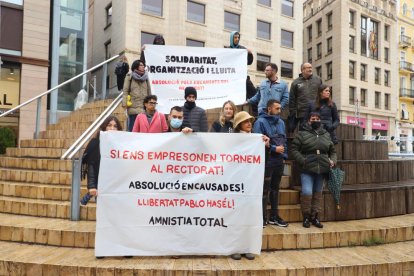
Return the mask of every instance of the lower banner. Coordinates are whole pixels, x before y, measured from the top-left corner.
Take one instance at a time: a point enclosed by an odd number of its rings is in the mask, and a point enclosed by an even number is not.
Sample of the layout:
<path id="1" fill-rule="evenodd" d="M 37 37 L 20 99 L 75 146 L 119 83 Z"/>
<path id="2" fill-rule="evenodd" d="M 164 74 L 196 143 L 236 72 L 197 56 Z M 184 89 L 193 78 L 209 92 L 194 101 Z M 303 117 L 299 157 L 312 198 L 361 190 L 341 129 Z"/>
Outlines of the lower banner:
<path id="1" fill-rule="evenodd" d="M 151 256 L 174 255 L 229 255 L 235 253 L 249 253 L 260 254 L 262 242 L 262 196 L 264 172 L 264 144 L 260 134 L 245 134 L 195 133 L 191 134 L 175 133 L 151 134 L 109 131 L 100 133 L 101 160 L 99 178 L 95 248 L 95 256 Z"/>

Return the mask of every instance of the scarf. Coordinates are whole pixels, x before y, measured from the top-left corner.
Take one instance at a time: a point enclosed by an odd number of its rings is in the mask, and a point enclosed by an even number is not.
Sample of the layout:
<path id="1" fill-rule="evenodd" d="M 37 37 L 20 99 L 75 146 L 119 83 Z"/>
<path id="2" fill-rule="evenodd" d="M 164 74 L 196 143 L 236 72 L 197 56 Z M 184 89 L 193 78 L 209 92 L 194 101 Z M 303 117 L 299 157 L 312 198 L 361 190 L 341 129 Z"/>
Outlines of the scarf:
<path id="1" fill-rule="evenodd" d="M 188 109 L 192 109 L 196 106 L 195 102 L 190 102 L 186 101 L 184 104 L 184 108 L 185 107 Z"/>
<path id="2" fill-rule="evenodd" d="M 131 75 L 134 80 L 142 82 L 146 81 L 148 78 L 148 73 L 146 72 L 145 71 L 143 75 L 139 75 L 137 72 L 133 71 Z"/>

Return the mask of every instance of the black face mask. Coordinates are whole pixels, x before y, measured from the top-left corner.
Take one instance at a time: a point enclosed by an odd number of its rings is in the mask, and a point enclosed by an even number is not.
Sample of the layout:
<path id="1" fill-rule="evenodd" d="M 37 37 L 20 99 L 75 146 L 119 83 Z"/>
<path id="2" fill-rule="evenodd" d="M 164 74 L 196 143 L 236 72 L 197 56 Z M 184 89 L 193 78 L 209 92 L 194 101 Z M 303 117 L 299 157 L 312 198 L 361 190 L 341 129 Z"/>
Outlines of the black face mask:
<path id="1" fill-rule="evenodd" d="M 195 107 L 196 106 L 195 102 L 192 102 L 186 101 L 184 105 L 186 108 L 191 109 Z"/>
<path id="2" fill-rule="evenodd" d="M 321 124 L 321 122 L 319 121 L 312 121 L 310 125 L 311 125 L 312 129 L 316 130 L 316 129 L 320 128 Z"/>

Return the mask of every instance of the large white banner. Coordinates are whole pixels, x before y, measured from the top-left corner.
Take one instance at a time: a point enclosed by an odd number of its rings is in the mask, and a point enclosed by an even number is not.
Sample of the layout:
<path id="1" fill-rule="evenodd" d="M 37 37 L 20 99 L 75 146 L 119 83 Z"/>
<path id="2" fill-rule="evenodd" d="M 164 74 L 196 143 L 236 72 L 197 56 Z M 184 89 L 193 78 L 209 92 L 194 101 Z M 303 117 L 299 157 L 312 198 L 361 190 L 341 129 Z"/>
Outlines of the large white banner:
<path id="1" fill-rule="evenodd" d="M 184 94 L 184 88 L 191 85 L 197 89 L 197 105 L 205 109 L 221 107 L 225 101 L 231 100 L 237 104 L 242 104 L 245 100 L 247 71 L 247 49 L 213 48 L 173 46 L 150 45 L 146 45 L 145 51 L 145 55 L 152 93 L 158 96 L 158 104 L 157 109 L 164 113 L 169 113 L 171 107 L 176 105 L 181 106 L 185 103 Z"/>
<path id="2" fill-rule="evenodd" d="M 234 253 L 251 253 L 260 254 L 262 239 L 262 194 L 264 171 L 264 144 L 260 134 L 237 134 L 201 133 L 190 134 L 176 133 L 152 134 L 120 132 L 101 132 L 100 137 L 101 161 L 99 177 L 95 250 L 96 256 L 140 256 L 185 255 L 228 255 Z"/>

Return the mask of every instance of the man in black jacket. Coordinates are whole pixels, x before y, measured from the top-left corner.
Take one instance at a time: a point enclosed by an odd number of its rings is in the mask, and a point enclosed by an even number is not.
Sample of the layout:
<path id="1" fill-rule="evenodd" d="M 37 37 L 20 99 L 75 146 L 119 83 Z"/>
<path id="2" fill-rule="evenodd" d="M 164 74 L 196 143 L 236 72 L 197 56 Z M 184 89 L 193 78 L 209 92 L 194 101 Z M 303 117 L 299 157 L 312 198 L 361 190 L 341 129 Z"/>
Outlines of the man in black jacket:
<path id="1" fill-rule="evenodd" d="M 191 128 L 195 132 L 208 132 L 208 127 L 207 118 L 205 110 L 197 106 L 196 105 L 195 101 L 197 98 L 197 90 L 193 87 L 185 87 L 185 97 L 186 101 L 183 106 L 184 118 L 182 125 L 183 127 L 187 127 Z"/>
<path id="2" fill-rule="evenodd" d="M 290 88 L 289 99 L 289 117 L 288 122 L 289 132 L 294 132 L 294 131 L 299 123 L 299 129 L 302 130 L 302 126 L 306 119 L 304 117 L 306 113 L 308 108 L 309 102 L 314 102 L 318 93 L 318 89 L 322 82 L 320 78 L 312 74 L 312 65 L 309 63 L 305 63 L 301 65 L 301 73 L 298 78 L 293 81 Z"/>

